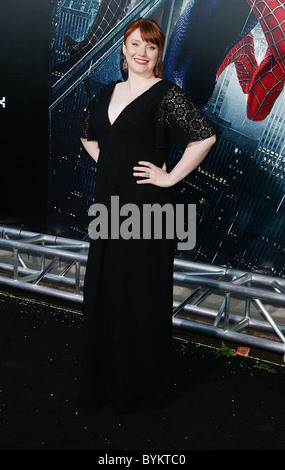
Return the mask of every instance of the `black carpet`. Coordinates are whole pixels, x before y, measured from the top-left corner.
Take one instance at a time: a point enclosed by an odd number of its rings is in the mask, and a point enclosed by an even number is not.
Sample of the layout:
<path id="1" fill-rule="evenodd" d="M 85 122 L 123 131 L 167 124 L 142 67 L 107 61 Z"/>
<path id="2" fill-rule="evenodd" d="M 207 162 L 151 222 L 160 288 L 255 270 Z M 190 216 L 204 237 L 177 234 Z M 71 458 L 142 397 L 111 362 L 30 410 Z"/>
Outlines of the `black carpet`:
<path id="1" fill-rule="evenodd" d="M 1 450 L 97 450 L 98 456 L 113 455 L 115 450 L 120 455 L 127 455 L 127 450 L 169 454 L 191 450 L 285 450 L 284 417 L 285 368 L 279 364 L 261 364 L 260 360 L 247 357 L 217 354 L 219 350 L 178 339 L 173 339 L 173 356 L 175 367 L 175 395 L 173 401 L 160 409 L 120 414 L 108 408 L 95 412 L 88 412 L 77 409 L 80 345 L 81 316 L 74 311 L 56 307 L 44 302 L 1 294 L 0 299 L 1 339 L 1 379 L 0 390 Z"/>

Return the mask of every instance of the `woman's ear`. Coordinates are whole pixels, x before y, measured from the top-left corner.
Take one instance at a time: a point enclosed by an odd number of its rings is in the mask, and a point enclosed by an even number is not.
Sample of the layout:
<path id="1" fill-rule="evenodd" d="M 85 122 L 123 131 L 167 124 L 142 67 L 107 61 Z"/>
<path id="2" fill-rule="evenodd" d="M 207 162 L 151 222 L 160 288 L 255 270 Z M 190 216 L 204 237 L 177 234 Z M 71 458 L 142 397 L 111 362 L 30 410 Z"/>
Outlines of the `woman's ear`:
<path id="1" fill-rule="evenodd" d="M 125 44 L 125 43 L 123 43 L 122 47 L 122 51 L 125 56 L 126 49 Z"/>

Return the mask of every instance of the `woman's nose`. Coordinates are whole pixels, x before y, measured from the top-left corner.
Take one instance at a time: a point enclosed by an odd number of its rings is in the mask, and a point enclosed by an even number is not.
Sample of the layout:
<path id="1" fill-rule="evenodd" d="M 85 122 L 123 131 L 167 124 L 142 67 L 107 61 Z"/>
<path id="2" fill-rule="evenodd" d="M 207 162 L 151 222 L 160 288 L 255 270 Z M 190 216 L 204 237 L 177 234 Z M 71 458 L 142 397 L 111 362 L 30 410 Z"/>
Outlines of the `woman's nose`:
<path id="1" fill-rule="evenodd" d="M 146 47 L 144 46 L 140 46 L 139 53 L 140 55 L 144 56 L 146 53 Z"/>

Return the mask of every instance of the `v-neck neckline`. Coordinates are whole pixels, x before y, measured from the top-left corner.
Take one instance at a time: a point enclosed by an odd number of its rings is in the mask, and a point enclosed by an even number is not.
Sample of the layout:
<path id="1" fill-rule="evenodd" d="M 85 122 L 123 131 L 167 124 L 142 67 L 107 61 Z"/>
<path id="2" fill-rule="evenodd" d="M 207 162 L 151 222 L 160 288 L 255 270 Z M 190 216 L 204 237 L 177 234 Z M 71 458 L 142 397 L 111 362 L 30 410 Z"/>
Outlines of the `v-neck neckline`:
<path id="1" fill-rule="evenodd" d="M 111 123 L 109 115 L 109 110 L 112 98 L 115 88 L 118 83 L 122 83 L 122 79 L 115 82 L 113 87 L 111 90 L 111 94 L 108 102 L 107 111 L 107 116 L 108 122 L 111 128 L 112 128 L 117 121 L 127 108 L 128 108 L 140 98 L 142 97 L 153 88 L 160 83 L 166 80 L 162 79 L 156 82 L 143 92 L 135 98 L 123 108 L 121 112 L 117 115 L 116 119 Z"/>

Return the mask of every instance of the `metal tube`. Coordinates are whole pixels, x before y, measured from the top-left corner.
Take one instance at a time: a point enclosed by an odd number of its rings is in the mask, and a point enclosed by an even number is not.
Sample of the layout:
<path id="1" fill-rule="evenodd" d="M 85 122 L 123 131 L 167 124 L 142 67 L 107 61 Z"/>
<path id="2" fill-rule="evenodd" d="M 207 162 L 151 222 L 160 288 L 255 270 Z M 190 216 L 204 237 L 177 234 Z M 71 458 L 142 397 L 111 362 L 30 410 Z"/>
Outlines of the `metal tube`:
<path id="1" fill-rule="evenodd" d="M 72 262 L 68 264 L 69 265 L 65 267 L 59 275 L 60 276 L 62 277 L 66 275 L 64 274 L 67 274 L 75 263 L 75 261 L 72 261 Z"/>
<path id="2" fill-rule="evenodd" d="M 224 298 L 221 305 L 215 320 L 214 322 L 214 326 L 217 327 L 218 327 L 220 321 L 224 313 L 225 309 L 225 307 L 226 299 Z"/>
<path id="3" fill-rule="evenodd" d="M 199 317 L 204 319 L 208 319 L 213 321 L 213 326 L 218 313 L 216 310 L 205 308 L 197 307 L 193 304 L 189 305 L 190 304 L 183 306 L 183 312 L 188 315 L 191 315 L 197 317 L 197 321 L 199 321 Z M 267 332 L 272 332 L 272 326 L 268 322 L 259 320 L 251 317 L 250 322 L 250 327 L 255 330 Z M 245 317 L 240 315 L 230 314 L 229 319 L 231 323 L 237 323 L 242 321 Z M 285 325 L 278 325 L 278 327 L 285 335 Z M 176 301 L 174 301 L 173 304 L 174 307 L 180 304 Z"/>
<path id="4" fill-rule="evenodd" d="M 174 269 L 180 269 L 191 270 L 199 272 L 206 272 L 210 274 L 211 273 L 213 274 L 220 273 L 224 275 L 226 274 L 227 268 L 219 267 L 211 265 L 206 265 L 202 263 L 197 262 L 193 262 L 187 259 L 175 258 L 174 263 Z"/>
<path id="5" fill-rule="evenodd" d="M 55 244 L 55 248 L 48 248 L 44 246 L 35 245 L 35 246 L 16 240 L 10 240 L 0 239 L 0 247 L 9 248 L 14 248 L 18 250 L 26 250 L 27 252 L 41 254 L 45 254 L 46 256 L 50 256 L 54 257 L 55 253 L 59 258 L 80 261 L 84 263 L 87 261 L 87 254 L 83 254 L 71 252 L 61 249 L 58 250 Z"/>
<path id="6" fill-rule="evenodd" d="M 285 345 L 285 338 L 279 328 L 274 321 L 271 316 L 262 303 L 259 299 L 253 299 L 252 301 L 258 309 L 262 315 L 271 325 L 273 329 L 277 335 L 280 339 Z"/>
<path id="7" fill-rule="evenodd" d="M 245 329 L 250 326 L 250 320 L 249 318 L 245 318 L 238 322 L 236 323 L 230 327 L 230 331 L 241 331 Z"/>
<path id="8" fill-rule="evenodd" d="M 224 317 L 224 329 L 226 332 L 229 328 L 229 317 L 230 311 L 229 313 L 230 303 L 230 294 L 227 292 L 225 292 L 225 300 Z"/>
<path id="9" fill-rule="evenodd" d="M 252 278 L 251 274 L 247 273 L 248 274 L 244 274 L 236 278 L 235 278 L 231 281 L 233 284 L 240 285 L 244 285 L 246 283 L 250 282 Z"/>
<path id="10" fill-rule="evenodd" d="M 275 280 L 275 281 L 272 282 L 273 289 L 274 287 L 276 291 L 276 288 L 278 292 L 283 293 L 285 294 L 285 287 L 284 287 L 279 283 L 281 282 L 279 282 Z"/>
<path id="11" fill-rule="evenodd" d="M 210 279 L 205 279 L 201 277 L 192 277 L 191 274 L 187 275 L 182 275 L 176 272 L 174 274 L 174 280 L 183 285 L 188 284 L 197 284 L 212 288 L 213 289 L 221 290 L 236 294 L 238 294 L 252 298 L 261 298 L 261 299 L 276 303 L 281 306 L 285 306 L 285 294 L 273 292 L 259 288 L 253 287 L 247 287 L 243 286 L 235 285 L 230 282 L 221 281 L 217 281 Z"/>
<path id="12" fill-rule="evenodd" d="M 197 290 L 201 292 L 199 296 L 192 302 L 192 305 L 199 305 L 202 301 L 206 299 L 207 297 L 211 292 L 211 290 L 210 289 L 200 288 Z"/>
<path id="13" fill-rule="evenodd" d="M 14 251 L 14 271 L 13 275 L 14 281 L 17 280 L 18 276 L 18 251 L 16 248 Z"/>
<path id="14" fill-rule="evenodd" d="M 259 283 L 265 285 L 271 286 L 275 281 L 285 288 L 285 279 L 278 278 L 253 272 L 249 273 L 245 271 L 238 270 L 231 268 L 225 268 L 192 261 L 187 259 L 175 258 L 174 263 L 174 269 L 181 269 L 188 270 L 192 274 L 191 270 L 197 272 L 212 274 L 215 274 L 221 271 L 225 277 L 230 279 L 237 278 L 243 275 L 250 274 L 252 282 Z"/>
<path id="15" fill-rule="evenodd" d="M 15 288 L 16 287 L 24 291 L 28 291 L 33 293 L 37 295 L 42 295 L 50 297 L 53 297 L 65 300 L 74 302 L 78 304 L 82 304 L 83 298 L 82 294 L 74 295 L 76 294 L 62 290 L 50 288 L 47 289 L 45 286 L 31 284 L 20 281 L 21 280 L 13 281 L 12 279 L 3 277 L 1 280 L 1 284 L 6 286 Z"/>
<path id="16" fill-rule="evenodd" d="M 186 305 L 191 299 L 195 299 L 194 298 L 200 290 L 201 289 L 196 289 L 194 292 L 184 299 L 184 301 L 179 304 L 179 305 L 175 307 L 173 311 L 173 315 L 176 315 L 179 311 L 183 309 L 184 305 Z"/>
<path id="17" fill-rule="evenodd" d="M 40 272 L 40 273 L 37 277 L 33 282 L 33 284 L 38 284 L 53 267 L 57 264 L 58 264 L 59 259 L 57 257 L 53 259 L 44 270 Z"/>
<path id="18" fill-rule="evenodd" d="M 74 278 L 69 277 L 64 277 L 62 273 L 58 274 L 60 275 L 55 274 L 47 273 L 45 277 L 49 282 L 67 286 L 67 287 L 71 287 L 75 286 L 75 282 Z M 34 279 L 39 275 L 39 271 L 27 268 L 18 267 L 18 274 L 26 277 L 21 277 L 21 281 L 27 282 Z M 8 273 L 13 273 L 14 266 L 3 263 L 0 262 L 0 270 L 4 271 Z M 83 282 L 84 281 L 80 280 L 80 286 L 83 287 Z M 0 285 L 1 283 L 1 277 L 0 275 Z M 30 277 L 30 279 L 27 278 Z"/>
<path id="19" fill-rule="evenodd" d="M 193 333 L 193 332 L 202 336 L 206 336 L 215 338 L 224 341 L 229 341 L 234 343 L 239 344 L 252 348 L 260 349 L 275 353 L 284 356 L 285 350 L 284 344 L 266 339 L 240 333 L 228 330 L 227 332 L 220 328 L 216 328 L 212 326 L 199 323 L 193 322 L 175 317 L 173 320 L 173 324 L 174 328 L 183 330 L 187 330 Z"/>
<path id="20" fill-rule="evenodd" d="M 75 279 L 75 294 L 78 295 L 80 294 L 80 264 L 77 260 L 76 262 Z"/>
<path id="21" fill-rule="evenodd" d="M 34 243 L 38 241 L 42 241 L 44 240 L 44 236 L 43 234 L 39 234 L 34 236 L 28 237 L 26 237 L 22 239 L 22 242 L 27 243 Z"/>
<path id="22" fill-rule="evenodd" d="M 12 228 L 10 227 L 0 226 L 0 231 L 2 231 L 5 235 L 18 237 L 16 238 L 20 239 L 24 238 L 30 238 L 36 236 L 41 236 L 45 242 L 48 242 L 56 246 L 58 243 L 70 245 L 70 244 L 74 245 L 78 245 L 84 248 L 89 248 L 89 242 L 85 242 L 81 240 L 77 240 L 63 237 L 60 237 L 48 234 L 35 234 L 35 232 L 19 229 Z"/>

